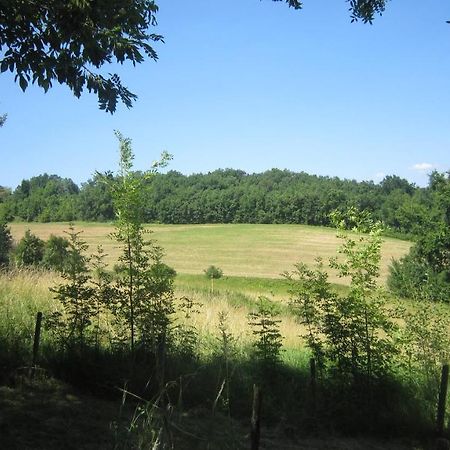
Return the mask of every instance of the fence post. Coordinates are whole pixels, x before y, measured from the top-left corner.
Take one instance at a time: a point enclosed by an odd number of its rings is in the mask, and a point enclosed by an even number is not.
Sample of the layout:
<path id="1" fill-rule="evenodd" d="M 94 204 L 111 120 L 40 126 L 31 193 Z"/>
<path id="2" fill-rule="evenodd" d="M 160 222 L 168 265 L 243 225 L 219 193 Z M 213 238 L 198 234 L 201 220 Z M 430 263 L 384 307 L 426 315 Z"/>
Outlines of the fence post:
<path id="1" fill-rule="evenodd" d="M 437 433 L 439 437 L 443 436 L 445 418 L 447 393 L 449 373 L 449 365 L 445 364 L 442 368 L 441 380 L 440 387 L 438 404 L 437 417 Z"/>
<path id="2" fill-rule="evenodd" d="M 42 319 L 42 312 L 38 312 L 36 316 L 36 320 L 34 336 L 33 347 L 32 367 L 31 374 L 31 378 L 35 377 L 34 376 L 35 370 L 38 360 L 38 356 L 40 340 L 41 329 Z"/>
<path id="3" fill-rule="evenodd" d="M 314 415 L 316 411 L 316 390 L 317 392 L 316 383 L 316 362 L 314 358 L 310 358 L 310 382 L 311 394 L 312 408 Z"/>
<path id="4" fill-rule="evenodd" d="M 253 389 L 253 403 L 252 407 L 251 430 L 251 450 L 259 450 L 260 436 L 260 426 L 261 404 L 262 399 L 261 396 L 261 391 L 260 387 L 254 384 Z"/>

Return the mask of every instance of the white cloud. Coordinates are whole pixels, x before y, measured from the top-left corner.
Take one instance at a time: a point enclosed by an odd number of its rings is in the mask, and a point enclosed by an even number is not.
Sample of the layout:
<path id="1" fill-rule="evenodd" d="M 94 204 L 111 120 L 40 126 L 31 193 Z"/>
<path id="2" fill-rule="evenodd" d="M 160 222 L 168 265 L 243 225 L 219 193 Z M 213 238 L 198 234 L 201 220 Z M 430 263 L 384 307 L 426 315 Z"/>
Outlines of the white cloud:
<path id="1" fill-rule="evenodd" d="M 434 168 L 435 167 L 433 164 L 424 162 L 422 163 L 418 163 L 413 165 L 412 168 L 413 170 L 420 171 L 427 171 Z"/>

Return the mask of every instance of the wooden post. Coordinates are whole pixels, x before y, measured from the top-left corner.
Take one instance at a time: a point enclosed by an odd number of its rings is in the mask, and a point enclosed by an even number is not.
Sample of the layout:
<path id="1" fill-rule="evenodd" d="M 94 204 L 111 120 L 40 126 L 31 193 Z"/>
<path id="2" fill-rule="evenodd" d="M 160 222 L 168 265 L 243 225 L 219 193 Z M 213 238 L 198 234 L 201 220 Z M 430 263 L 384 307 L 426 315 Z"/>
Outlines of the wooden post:
<path id="1" fill-rule="evenodd" d="M 314 358 L 310 358 L 310 383 L 311 393 L 312 409 L 314 414 L 315 414 L 316 408 L 316 362 Z"/>
<path id="2" fill-rule="evenodd" d="M 445 364 L 442 368 L 441 382 L 440 387 L 438 404 L 437 417 L 437 433 L 439 437 L 443 437 L 446 406 L 447 390 L 448 386 L 449 370 L 449 365 Z"/>
<path id="3" fill-rule="evenodd" d="M 165 331 L 158 337 L 157 360 L 157 373 L 159 385 L 159 395 L 162 395 L 165 388 L 165 370 L 166 348 L 166 333 Z"/>
<path id="4" fill-rule="evenodd" d="M 38 312 L 36 316 L 35 332 L 34 333 L 33 352 L 32 363 L 31 378 L 35 377 L 34 376 L 35 369 L 38 361 L 38 356 L 40 340 L 41 329 L 42 319 L 42 312 Z"/>
<path id="5" fill-rule="evenodd" d="M 251 450 L 259 450 L 260 436 L 260 426 L 261 404 L 262 400 L 261 395 L 262 395 L 260 387 L 255 384 L 253 387 L 253 403 L 252 407 L 251 428 Z"/>

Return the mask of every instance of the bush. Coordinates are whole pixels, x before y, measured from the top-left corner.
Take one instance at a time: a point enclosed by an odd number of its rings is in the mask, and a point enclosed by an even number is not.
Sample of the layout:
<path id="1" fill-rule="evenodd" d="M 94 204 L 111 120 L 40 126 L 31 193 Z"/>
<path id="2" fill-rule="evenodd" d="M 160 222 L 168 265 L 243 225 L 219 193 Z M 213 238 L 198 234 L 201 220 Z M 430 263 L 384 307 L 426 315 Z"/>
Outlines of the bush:
<path id="1" fill-rule="evenodd" d="M 389 276 L 387 281 L 388 287 L 392 293 L 401 297 L 419 300 L 443 301 L 447 302 L 450 297 L 450 284 L 447 279 L 447 274 L 445 271 L 438 273 L 434 271 L 430 264 L 416 257 L 413 251 L 399 260 L 394 260 L 389 268 Z"/>
<path id="2" fill-rule="evenodd" d="M 45 242 L 41 239 L 30 232 L 30 230 L 27 230 L 23 238 L 19 242 L 15 251 L 15 257 L 16 263 L 19 267 L 30 266 L 39 266 L 42 262 L 44 254 Z"/>
<path id="3" fill-rule="evenodd" d="M 69 242 L 65 237 L 51 235 L 48 240 L 45 244 L 44 252 L 42 261 L 42 265 L 46 268 L 61 272 L 63 271 L 67 265 L 68 251 Z"/>

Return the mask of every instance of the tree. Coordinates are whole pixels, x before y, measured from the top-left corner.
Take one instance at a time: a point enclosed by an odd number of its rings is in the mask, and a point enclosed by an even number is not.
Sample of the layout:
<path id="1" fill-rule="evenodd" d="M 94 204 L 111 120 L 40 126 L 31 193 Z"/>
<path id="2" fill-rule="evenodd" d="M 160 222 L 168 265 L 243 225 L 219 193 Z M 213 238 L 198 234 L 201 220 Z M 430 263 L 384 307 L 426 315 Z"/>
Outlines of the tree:
<path id="1" fill-rule="evenodd" d="M 204 271 L 206 277 L 211 280 L 211 293 L 214 293 L 214 279 L 220 279 L 223 275 L 223 271 L 219 268 L 213 265 L 211 265 L 205 270 Z"/>
<path id="2" fill-rule="evenodd" d="M 78 98 L 85 89 L 98 95 L 99 108 L 113 114 L 119 99 L 129 108 L 137 97 L 125 87 L 117 74 L 102 75 L 98 70 L 106 64 L 115 61 L 121 64 L 128 60 L 134 65 L 144 61 L 144 55 L 156 61 L 157 55 L 150 43 L 162 40 L 161 35 L 149 33 L 149 28 L 156 25 L 156 14 L 158 7 L 153 0 L 115 0 L 95 2 L 91 0 L 9 0 L 0 2 L 0 50 L 3 57 L 0 61 L 0 68 L 2 73 L 8 70 L 15 74 L 15 78 L 24 92 L 30 83 L 36 83 L 46 91 L 51 87 L 54 81 L 67 85 Z"/>
<path id="3" fill-rule="evenodd" d="M 5 222 L 0 222 L 0 268 L 9 265 L 9 256 L 12 246 L 12 237 L 10 231 Z"/>
<path id="4" fill-rule="evenodd" d="M 143 220 L 142 201 L 145 187 L 143 183 L 146 178 L 151 178 L 159 167 L 165 167 L 172 157 L 167 153 L 163 153 L 160 161 L 154 163 L 151 170 L 139 176 L 132 169 L 134 156 L 132 151 L 131 140 L 116 132 L 120 147 L 120 169 L 116 178 L 107 177 L 103 179 L 110 189 L 116 215 L 115 232 L 110 235 L 122 246 L 122 253 L 119 258 L 120 273 L 117 279 L 116 296 L 111 308 L 116 317 L 122 320 L 129 333 L 131 351 L 134 351 L 136 342 L 153 350 L 164 339 L 169 323 L 169 316 L 173 311 L 173 287 L 174 271 L 170 271 L 162 262 L 162 251 L 155 243 L 144 238 L 145 232 Z"/>
<path id="5" fill-rule="evenodd" d="M 330 368 L 347 382 L 359 384 L 364 381 L 363 385 L 384 376 L 388 372 L 390 360 L 394 354 L 393 338 L 395 323 L 391 320 L 385 296 L 377 285 L 381 255 L 381 223 L 373 221 L 369 214 L 350 208 L 345 214 L 335 210 L 331 218 L 338 230 L 338 237 L 344 241 L 338 251 L 341 257 L 330 259 L 330 267 L 337 270 L 340 277 L 347 277 L 351 279 L 348 291 L 344 296 L 333 291 L 320 259 L 315 269 L 310 269 L 303 264 L 298 264 L 292 273 L 285 274 L 290 284 L 291 305 L 300 322 L 305 328 L 304 339 L 321 367 Z"/>
<path id="6" fill-rule="evenodd" d="M 81 232 L 77 232 L 71 225 L 67 233 L 68 237 L 67 253 L 64 266 L 62 267 L 61 276 L 64 281 L 49 289 L 61 304 L 63 308 L 63 312 L 55 312 L 52 316 L 49 323 L 51 327 L 60 332 L 63 344 L 69 348 L 77 347 L 82 348 L 86 342 L 86 333 L 91 323 L 96 311 L 96 303 L 94 297 L 94 288 L 90 285 L 91 277 L 88 265 L 90 258 L 86 257 L 85 253 L 88 248 L 87 244 L 80 236 Z"/>
<path id="7" fill-rule="evenodd" d="M 98 95 L 99 108 L 111 113 L 115 111 L 119 99 L 129 108 L 137 97 L 124 86 L 117 74 L 102 75 L 98 70 L 106 64 L 113 62 L 123 63 L 128 60 L 134 65 L 144 61 L 144 53 L 149 59 L 157 60 L 157 53 L 151 44 L 162 40 L 162 35 L 149 33 L 149 29 L 157 24 L 156 17 L 158 7 L 154 0 L 116 0 L 104 1 L 82 0 L 0 0 L 0 56 L 0 69 L 2 73 L 8 70 L 13 74 L 24 92 L 30 83 L 36 83 L 46 91 L 51 87 L 54 81 L 67 85 L 78 98 L 85 89 Z M 375 15 L 384 12 L 386 0 L 347 0 L 350 5 L 351 20 L 371 23 Z M 290 7 L 301 10 L 302 6 L 301 0 L 284 0 Z M 1 116 L 0 127 L 4 120 Z"/>

